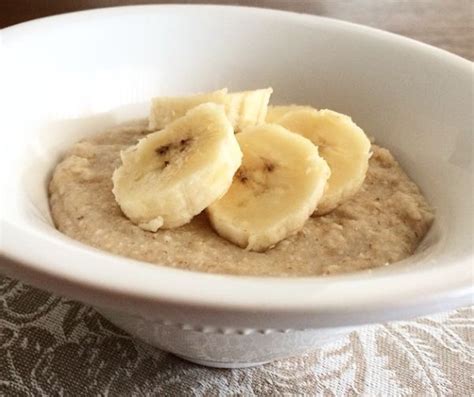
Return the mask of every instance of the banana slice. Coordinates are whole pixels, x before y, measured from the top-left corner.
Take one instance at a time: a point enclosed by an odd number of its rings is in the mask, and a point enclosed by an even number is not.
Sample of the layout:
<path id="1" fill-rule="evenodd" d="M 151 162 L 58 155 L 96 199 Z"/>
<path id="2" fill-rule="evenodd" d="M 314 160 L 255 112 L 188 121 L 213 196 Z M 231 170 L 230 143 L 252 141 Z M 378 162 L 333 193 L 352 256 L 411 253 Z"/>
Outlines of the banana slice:
<path id="1" fill-rule="evenodd" d="M 225 104 L 226 102 L 227 89 L 225 88 L 220 90 L 208 93 L 182 97 L 161 97 L 153 98 L 149 118 L 149 129 L 153 131 L 162 129 L 171 122 L 183 116 L 191 109 L 201 104 L 209 102 L 220 104 Z"/>
<path id="2" fill-rule="evenodd" d="M 273 124 L 266 124 L 247 128 L 236 136 L 244 155 L 241 166 L 235 175 L 231 187 L 223 197 L 209 206 L 207 211 L 212 225 L 219 235 L 240 246 L 255 251 L 263 251 L 299 230 L 314 211 L 318 202 L 323 194 L 330 171 L 325 161 L 319 156 L 317 147 L 307 139 L 291 132 L 280 126 Z"/>
<path id="3" fill-rule="evenodd" d="M 267 123 L 277 123 L 279 119 L 280 119 L 285 115 L 290 112 L 295 110 L 308 109 L 313 109 L 313 108 L 309 106 L 297 105 L 296 105 L 292 104 L 294 105 L 268 106 L 267 113 L 265 121 Z"/>
<path id="4" fill-rule="evenodd" d="M 331 176 L 328 182 L 327 189 L 314 215 L 321 215 L 331 211 L 344 201 L 353 196 L 360 188 L 365 178 L 371 151 L 371 144 L 364 131 L 355 124 L 348 116 L 329 110 L 313 110 L 303 109 L 293 111 L 280 118 L 278 123 L 286 128 L 307 138 L 319 147 L 320 154 L 327 162 L 331 170 Z"/>
<path id="5" fill-rule="evenodd" d="M 234 129 L 238 131 L 249 125 L 256 125 L 264 122 L 267 111 L 267 106 L 272 92 L 271 88 L 233 93 L 227 93 L 227 89 L 192 96 L 182 97 L 163 97 L 153 98 L 149 118 L 149 129 L 155 131 L 163 128 L 176 119 L 185 115 L 187 111 L 201 104 L 209 102 L 225 105 L 227 115 Z"/>
<path id="6" fill-rule="evenodd" d="M 199 106 L 191 110 L 183 117 L 169 124 L 165 129 L 148 135 L 135 146 L 129 148 L 121 153 L 122 164 L 113 174 L 113 193 L 124 214 L 133 222 L 143 229 L 154 232 L 160 228 L 174 228 L 187 223 L 196 215 L 225 194 L 232 182 L 233 176 L 241 164 L 242 154 L 230 123 L 226 117 L 223 105 L 208 103 Z"/>
<path id="7" fill-rule="evenodd" d="M 261 124 L 264 123 L 270 98 L 273 91 L 271 88 L 231 93 L 226 96 L 226 112 L 236 132 L 240 131 L 248 126 Z"/>

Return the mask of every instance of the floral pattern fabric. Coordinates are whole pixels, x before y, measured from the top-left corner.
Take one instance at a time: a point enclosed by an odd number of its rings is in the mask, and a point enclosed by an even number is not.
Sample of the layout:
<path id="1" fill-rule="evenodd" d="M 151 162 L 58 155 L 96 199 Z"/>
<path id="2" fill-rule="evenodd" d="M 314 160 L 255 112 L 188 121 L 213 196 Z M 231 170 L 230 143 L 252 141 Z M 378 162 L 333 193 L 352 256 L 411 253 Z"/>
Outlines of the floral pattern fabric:
<path id="1" fill-rule="evenodd" d="M 364 327 L 337 342 L 301 356 L 252 368 L 227 370 L 207 368 L 189 363 L 134 339 L 108 322 L 91 308 L 68 299 L 60 298 L 0 275 L 0 396 L 225 396 L 229 395 L 254 396 L 298 395 L 325 396 L 474 396 L 474 320 L 472 307 L 407 321 Z"/>

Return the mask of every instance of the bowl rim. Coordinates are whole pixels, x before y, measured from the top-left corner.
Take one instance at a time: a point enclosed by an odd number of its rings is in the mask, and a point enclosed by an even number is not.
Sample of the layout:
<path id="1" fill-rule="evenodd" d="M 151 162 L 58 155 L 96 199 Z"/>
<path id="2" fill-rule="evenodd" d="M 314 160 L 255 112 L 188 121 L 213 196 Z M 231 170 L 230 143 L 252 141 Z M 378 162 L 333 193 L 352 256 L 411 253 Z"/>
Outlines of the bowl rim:
<path id="1" fill-rule="evenodd" d="M 57 232 L 43 233 L 28 226 L 24 227 L 2 219 L 0 225 L 4 235 L 1 253 L 7 261 L 0 264 L 7 274 L 18 274 L 31 282 L 56 292 L 77 295 L 83 301 L 84 291 L 94 291 L 101 294 L 139 298 L 148 302 L 171 302 L 182 305 L 224 309 L 233 309 L 271 312 L 275 313 L 293 311 L 315 314 L 329 312 L 342 315 L 350 313 L 378 313 L 385 310 L 400 311 L 415 305 L 432 311 L 449 301 L 458 305 L 470 303 L 473 290 L 471 265 L 472 252 L 442 269 L 422 269 L 414 268 L 408 273 L 403 272 L 386 275 L 375 272 L 368 277 L 366 272 L 324 277 L 251 277 L 201 273 L 151 264 L 118 256 L 86 246 Z M 106 17 L 121 14 L 175 11 L 203 8 L 217 12 L 250 13 L 267 18 L 283 18 L 293 23 L 322 24 L 332 25 L 341 29 L 356 30 L 365 34 L 384 38 L 388 43 L 409 47 L 416 51 L 429 52 L 463 72 L 473 74 L 471 62 L 459 56 L 406 37 L 362 25 L 330 18 L 284 11 L 250 7 L 215 5 L 173 5 L 165 4 L 101 8 L 57 15 L 18 24 L 2 29 L 2 34 L 15 35 L 50 23 L 65 22 L 71 19 L 84 20 L 93 15 Z M 81 265 L 86 259 L 99 264 L 93 273 L 85 271 Z M 29 241 L 27 251 L 21 241 Z"/>

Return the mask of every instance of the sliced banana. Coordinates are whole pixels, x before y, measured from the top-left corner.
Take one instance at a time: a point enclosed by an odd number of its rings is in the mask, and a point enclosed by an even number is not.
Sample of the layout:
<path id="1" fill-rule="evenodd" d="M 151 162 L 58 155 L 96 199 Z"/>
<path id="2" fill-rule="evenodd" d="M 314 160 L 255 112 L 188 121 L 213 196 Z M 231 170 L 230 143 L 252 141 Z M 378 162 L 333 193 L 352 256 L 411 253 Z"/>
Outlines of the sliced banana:
<path id="1" fill-rule="evenodd" d="M 317 147 L 307 139 L 291 132 L 280 126 L 273 124 L 264 124 L 247 128 L 236 136 L 243 153 L 242 165 L 235 175 L 231 187 L 223 197 L 208 207 L 208 214 L 212 225 L 219 235 L 240 246 L 255 251 L 263 251 L 271 247 L 283 239 L 299 230 L 314 211 L 323 194 L 330 171 L 326 161 L 319 156 Z"/>
<path id="2" fill-rule="evenodd" d="M 267 123 L 277 123 L 279 119 L 281 119 L 285 115 L 290 112 L 295 110 L 308 109 L 313 109 L 312 107 L 308 106 L 301 105 L 297 105 L 293 104 L 294 105 L 288 105 L 268 106 L 267 114 L 265 121 Z"/>
<path id="3" fill-rule="evenodd" d="M 226 112 L 236 132 L 240 131 L 249 126 L 261 124 L 265 122 L 265 118 L 267 114 L 267 110 L 270 97 L 273 91 L 272 88 L 267 88 L 250 91 L 246 91 L 234 93 L 229 93 L 226 97 Z"/>
<path id="4" fill-rule="evenodd" d="M 213 92 L 181 97 L 161 97 L 153 98 L 149 118 L 149 129 L 153 131 L 159 130 L 164 128 L 171 122 L 183 116 L 191 109 L 201 104 L 210 102 L 220 104 L 225 104 L 226 102 L 227 88 Z"/>
<path id="5" fill-rule="evenodd" d="M 264 122 L 267 112 L 267 106 L 272 92 L 271 88 L 233 93 L 227 93 L 227 89 L 197 95 L 181 97 L 163 97 L 153 98 L 149 118 L 149 129 L 155 131 L 163 128 L 176 119 L 185 115 L 187 111 L 201 104 L 209 102 L 225 105 L 227 115 L 235 131 L 239 131 L 247 126 L 260 124 Z"/>
<path id="6" fill-rule="evenodd" d="M 307 138 L 319 147 L 319 153 L 327 162 L 331 170 L 331 175 L 325 192 L 315 214 L 320 215 L 327 213 L 352 196 L 358 191 L 364 181 L 368 166 L 368 162 L 370 157 L 371 145 L 370 141 L 362 129 L 355 124 L 348 116 L 329 110 L 313 110 L 303 109 L 290 112 L 277 121 L 286 128 Z"/>
<path id="7" fill-rule="evenodd" d="M 113 174 L 113 192 L 117 202 L 126 216 L 141 228 L 154 232 L 160 228 L 174 228 L 187 223 L 196 215 L 225 194 L 232 182 L 233 176 L 241 164 L 242 153 L 235 137 L 233 129 L 225 113 L 223 105 L 209 103 L 198 106 L 160 131 L 150 134 L 136 144 L 121 153 L 122 164 Z"/>

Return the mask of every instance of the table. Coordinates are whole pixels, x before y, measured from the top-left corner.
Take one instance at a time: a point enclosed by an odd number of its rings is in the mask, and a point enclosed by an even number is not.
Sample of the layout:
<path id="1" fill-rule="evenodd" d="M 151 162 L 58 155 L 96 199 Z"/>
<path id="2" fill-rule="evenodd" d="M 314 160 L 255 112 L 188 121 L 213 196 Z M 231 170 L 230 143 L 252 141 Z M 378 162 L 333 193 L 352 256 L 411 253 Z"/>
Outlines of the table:
<path id="1" fill-rule="evenodd" d="M 135 340 L 109 323 L 92 309 L 79 303 L 35 289 L 15 280 L 0 276 L 0 396 L 94 396 L 98 395 L 129 396 L 159 395 L 164 396 L 273 395 L 366 396 L 465 396 L 474 394 L 474 385 L 471 375 L 474 371 L 474 315 L 471 307 L 410 321 L 365 327 L 340 341 L 302 356 L 248 369 L 224 370 L 206 368 L 191 364 Z M 258 1 L 206 2 L 262 6 L 328 16 L 365 24 L 408 36 L 448 50 L 469 59 L 474 59 L 473 38 L 473 3 L 469 0 L 416 0 L 412 1 L 340 0 L 303 1 L 293 0 L 262 0 Z M 94 7 L 129 4 L 135 2 L 122 0 L 35 1 L 2 0 L 0 4 L 0 27 L 41 16 Z M 138 1 L 134 3 L 160 3 L 156 1 Z"/>

